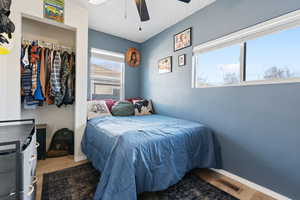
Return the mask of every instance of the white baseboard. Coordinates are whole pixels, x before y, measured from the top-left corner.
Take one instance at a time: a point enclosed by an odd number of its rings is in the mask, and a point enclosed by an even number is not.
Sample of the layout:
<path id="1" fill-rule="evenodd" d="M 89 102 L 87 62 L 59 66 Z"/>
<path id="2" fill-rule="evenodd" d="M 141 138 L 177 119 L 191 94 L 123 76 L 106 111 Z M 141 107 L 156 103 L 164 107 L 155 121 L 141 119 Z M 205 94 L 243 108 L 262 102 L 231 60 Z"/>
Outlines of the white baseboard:
<path id="1" fill-rule="evenodd" d="M 79 155 L 81 156 L 75 156 L 74 159 L 75 162 L 79 162 L 87 159 L 88 158 L 84 155 Z"/>
<path id="2" fill-rule="evenodd" d="M 258 191 L 268 195 L 276 199 L 281 200 L 291 200 L 291 199 L 285 196 L 271 190 L 265 187 L 259 185 L 243 178 L 229 172 L 225 170 L 214 169 L 210 169 L 216 172 L 232 179 L 245 185 Z"/>

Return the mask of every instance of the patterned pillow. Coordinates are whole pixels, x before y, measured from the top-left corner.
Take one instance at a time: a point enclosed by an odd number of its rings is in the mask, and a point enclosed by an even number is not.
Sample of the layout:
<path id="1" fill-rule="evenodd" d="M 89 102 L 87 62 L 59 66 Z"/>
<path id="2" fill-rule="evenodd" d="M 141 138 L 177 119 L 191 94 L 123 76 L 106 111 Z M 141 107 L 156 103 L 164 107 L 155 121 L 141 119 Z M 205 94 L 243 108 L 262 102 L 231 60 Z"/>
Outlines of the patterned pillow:
<path id="1" fill-rule="evenodd" d="M 116 102 L 112 108 L 112 114 L 115 116 L 127 116 L 134 115 L 134 107 L 132 103 L 127 101 L 118 101 L 117 104 Z"/>
<path id="2" fill-rule="evenodd" d="M 134 106 L 135 110 L 135 115 L 137 116 L 146 115 L 150 115 L 154 113 L 153 111 L 152 102 L 151 100 L 135 100 L 137 101 L 133 101 Z"/>
<path id="3" fill-rule="evenodd" d="M 88 110 L 88 119 L 91 119 L 96 117 L 107 116 L 111 116 L 111 113 L 108 108 L 105 102 L 106 101 L 101 101 L 97 100 L 99 101 L 89 101 L 88 104 L 87 108 Z"/>

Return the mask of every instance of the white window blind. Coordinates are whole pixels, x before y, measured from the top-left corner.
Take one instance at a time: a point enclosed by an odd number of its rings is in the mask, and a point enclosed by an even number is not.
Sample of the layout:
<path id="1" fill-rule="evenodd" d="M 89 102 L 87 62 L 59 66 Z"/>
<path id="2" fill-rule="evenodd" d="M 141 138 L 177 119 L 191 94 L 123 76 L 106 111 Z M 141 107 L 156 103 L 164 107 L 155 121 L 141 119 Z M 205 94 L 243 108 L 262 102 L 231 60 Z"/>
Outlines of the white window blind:
<path id="1" fill-rule="evenodd" d="M 90 86 L 90 99 L 94 99 L 98 100 L 105 99 L 110 99 L 119 100 L 124 98 L 124 54 L 97 49 L 92 48 L 91 51 L 89 74 Z"/>

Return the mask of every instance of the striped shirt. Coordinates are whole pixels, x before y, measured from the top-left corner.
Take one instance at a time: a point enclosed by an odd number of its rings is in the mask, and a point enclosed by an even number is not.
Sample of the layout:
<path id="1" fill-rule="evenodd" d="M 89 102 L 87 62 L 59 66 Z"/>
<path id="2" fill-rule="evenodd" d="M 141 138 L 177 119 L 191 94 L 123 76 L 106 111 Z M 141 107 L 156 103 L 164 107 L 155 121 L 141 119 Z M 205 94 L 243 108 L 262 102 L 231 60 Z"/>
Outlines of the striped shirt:
<path id="1" fill-rule="evenodd" d="M 60 74 L 61 76 L 61 58 L 60 53 L 58 50 L 55 54 L 53 62 L 53 66 L 52 66 L 50 79 L 51 85 L 51 95 L 55 97 L 59 95 L 61 91 L 61 79 Z"/>

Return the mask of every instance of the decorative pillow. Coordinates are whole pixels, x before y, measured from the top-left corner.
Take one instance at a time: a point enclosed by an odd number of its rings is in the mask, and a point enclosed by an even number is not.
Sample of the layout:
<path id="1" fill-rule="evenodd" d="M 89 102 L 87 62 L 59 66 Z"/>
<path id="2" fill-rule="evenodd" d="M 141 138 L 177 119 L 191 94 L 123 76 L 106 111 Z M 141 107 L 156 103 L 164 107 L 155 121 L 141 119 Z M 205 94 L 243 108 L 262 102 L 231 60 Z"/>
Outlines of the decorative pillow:
<path id="1" fill-rule="evenodd" d="M 134 98 L 125 99 L 128 101 L 132 103 L 134 102 L 132 101 L 144 100 L 142 98 L 138 97 Z"/>
<path id="2" fill-rule="evenodd" d="M 88 119 L 91 119 L 96 117 L 107 116 L 111 116 L 111 113 L 108 108 L 105 102 L 105 101 L 100 100 L 102 101 L 97 100 L 99 101 L 89 101 L 88 104 L 87 108 L 88 110 Z"/>
<path id="3" fill-rule="evenodd" d="M 134 106 L 135 110 L 135 115 L 137 116 L 146 115 L 150 115 L 154 113 L 153 111 L 152 102 L 151 100 L 136 100 L 138 101 L 133 101 Z"/>
<path id="4" fill-rule="evenodd" d="M 112 108 L 112 114 L 115 116 L 127 116 L 134 115 L 134 107 L 132 103 L 127 101 L 118 101 L 117 104 L 116 102 Z"/>
<path id="5" fill-rule="evenodd" d="M 110 111 L 111 112 L 113 105 L 118 101 L 111 99 L 106 99 L 102 101 L 106 101 L 105 102 L 107 106 Z"/>

